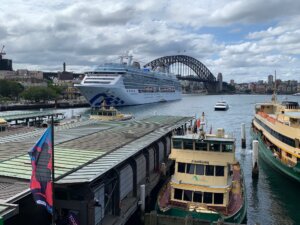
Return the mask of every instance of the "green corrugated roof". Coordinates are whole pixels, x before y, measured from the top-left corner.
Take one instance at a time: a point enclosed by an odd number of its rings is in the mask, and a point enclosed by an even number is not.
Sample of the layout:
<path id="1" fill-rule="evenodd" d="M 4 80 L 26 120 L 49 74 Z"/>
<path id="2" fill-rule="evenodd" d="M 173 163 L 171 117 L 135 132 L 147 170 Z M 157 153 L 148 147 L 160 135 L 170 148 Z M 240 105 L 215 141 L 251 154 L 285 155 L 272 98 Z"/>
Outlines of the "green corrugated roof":
<path id="1" fill-rule="evenodd" d="M 79 169 L 57 181 L 57 183 L 74 183 L 91 182 L 98 177 L 102 175 L 109 170 L 115 167 L 121 163 L 125 160 L 134 155 L 143 149 L 149 146 L 156 141 L 174 129 L 191 119 L 190 117 L 160 116 L 157 116 L 150 118 L 149 117 L 148 121 L 143 120 L 143 125 L 148 125 L 159 122 L 160 126 L 153 130 L 153 131 L 133 140 L 133 141 L 109 153 L 89 164 Z"/>
<path id="2" fill-rule="evenodd" d="M 123 125 L 102 131 L 96 130 L 92 133 L 81 132 L 81 137 L 75 137 L 71 140 L 66 140 L 55 146 L 54 150 L 55 160 L 55 178 L 68 174 L 63 180 L 59 180 L 58 183 L 80 182 L 90 181 L 104 172 L 112 168 L 150 144 L 154 142 L 167 133 L 191 119 L 190 117 L 170 116 L 153 116 L 153 117 L 138 121 L 132 121 L 124 123 L 119 123 Z M 0 162 L 0 176 L 25 179 L 29 180 L 31 176 L 31 163 L 28 154 L 23 154 L 13 158 Z M 70 130 L 66 134 L 70 133 L 75 132 Z"/>
<path id="3" fill-rule="evenodd" d="M 55 166 L 55 177 L 58 177 L 73 170 L 74 169 L 88 162 L 93 159 L 101 156 L 105 152 L 97 150 L 98 151 L 91 150 L 85 151 L 78 149 L 70 149 L 55 147 L 54 153 L 55 159 L 54 158 Z M 9 160 L 4 161 L 0 163 L 0 176 L 12 177 L 17 178 L 26 179 L 30 179 L 32 171 L 30 159 L 28 153 L 23 155 Z"/>

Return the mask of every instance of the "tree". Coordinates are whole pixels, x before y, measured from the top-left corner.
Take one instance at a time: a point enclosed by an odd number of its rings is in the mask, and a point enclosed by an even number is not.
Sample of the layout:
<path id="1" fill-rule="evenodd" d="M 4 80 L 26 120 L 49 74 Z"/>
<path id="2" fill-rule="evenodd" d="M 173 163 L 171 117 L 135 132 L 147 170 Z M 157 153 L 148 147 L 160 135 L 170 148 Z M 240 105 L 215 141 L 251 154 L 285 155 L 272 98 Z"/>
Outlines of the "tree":
<path id="1" fill-rule="evenodd" d="M 20 83 L 14 81 L 4 80 L 0 80 L 0 95 L 4 97 L 6 97 L 12 99 L 18 99 L 21 93 L 23 92 L 24 88 Z"/>
<path id="2" fill-rule="evenodd" d="M 54 100 L 57 98 L 58 94 L 52 89 L 47 87 L 48 88 L 42 87 L 30 87 L 22 93 L 22 96 L 24 99 L 36 102 L 44 101 L 43 102 L 50 100 Z"/>

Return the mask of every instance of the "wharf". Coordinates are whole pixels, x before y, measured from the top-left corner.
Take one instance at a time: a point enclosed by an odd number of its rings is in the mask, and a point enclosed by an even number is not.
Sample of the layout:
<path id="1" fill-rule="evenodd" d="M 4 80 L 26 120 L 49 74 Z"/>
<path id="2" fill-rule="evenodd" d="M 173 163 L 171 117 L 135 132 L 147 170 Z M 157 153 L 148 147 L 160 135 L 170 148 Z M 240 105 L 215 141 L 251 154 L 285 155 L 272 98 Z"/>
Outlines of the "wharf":
<path id="1" fill-rule="evenodd" d="M 35 125 L 39 122 L 42 122 L 45 118 L 48 119 L 52 117 L 58 118 L 59 116 L 63 116 L 63 113 L 60 113 L 52 111 L 32 111 L 28 112 L 21 112 L 15 113 L 17 112 L 2 113 L 0 114 L 0 118 L 4 119 L 7 122 L 14 122 L 15 125 L 21 124 L 28 125 L 30 124 Z"/>
<path id="2" fill-rule="evenodd" d="M 28 104 L 0 104 L 0 112 L 3 111 L 25 110 L 38 110 L 42 108 L 44 109 L 55 108 L 62 108 L 60 109 L 67 108 L 73 108 L 86 107 L 90 107 L 90 105 L 86 102 L 72 102 L 64 101 L 66 102 L 51 103 L 46 103 Z"/>
<path id="3" fill-rule="evenodd" d="M 55 127 L 55 207 L 58 212 L 65 210 L 72 211 L 77 217 L 81 224 L 113 224 L 120 225 L 125 223 L 138 207 L 139 195 L 139 185 L 146 184 L 146 192 L 148 196 L 160 179 L 160 168 L 162 163 L 166 162 L 170 151 L 170 137 L 176 128 L 181 128 L 192 119 L 188 117 L 166 116 L 154 116 L 139 121 L 105 122 L 90 120 Z M 0 217 L 6 215 L 7 220 L 20 222 L 25 220 L 27 224 L 36 224 L 37 220 L 42 223 L 45 218 L 37 218 L 33 215 L 40 215 L 42 209 L 35 206 L 32 200 L 28 186 L 31 175 L 31 165 L 27 152 L 37 140 L 44 130 L 35 129 L 25 133 L 0 137 L 0 203 L 7 204 L 16 204 L 15 211 L 7 214 L 7 205 L 0 213 Z M 1 188 L 5 186 L 14 188 Z"/>

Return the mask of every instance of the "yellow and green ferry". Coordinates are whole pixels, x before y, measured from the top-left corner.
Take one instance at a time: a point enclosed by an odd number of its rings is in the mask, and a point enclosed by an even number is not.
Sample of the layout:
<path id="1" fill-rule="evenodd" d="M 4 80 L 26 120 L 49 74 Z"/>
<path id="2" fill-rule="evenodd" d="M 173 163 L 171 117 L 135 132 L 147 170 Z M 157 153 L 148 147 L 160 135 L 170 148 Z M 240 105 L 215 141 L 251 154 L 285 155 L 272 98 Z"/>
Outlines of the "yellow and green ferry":
<path id="1" fill-rule="evenodd" d="M 252 122 L 252 129 L 251 131 L 253 138 L 259 140 L 259 156 L 272 167 L 281 173 L 294 180 L 300 183 L 300 110 L 298 102 L 290 101 L 284 101 L 281 103 L 277 102 L 275 92 L 271 102 L 256 104 L 255 111 L 255 116 Z"/>
<path id="2" fill-rule="evenodd" d="M 194 219 L 210 221 L 211 222 L 221 220 L 225 222 L 240 223 L 244 222 L 246 218 L 246 201 L 244 179 L 241 167 L 235 156 L 235 138 L 225 134 L 223 129 L 218 129 L 216 134 L 208 134 L 204 132 L 203 125 L 201 125 L 200 132 L 181 135 L 176 135 L 172 137 L 172 148 L 169 158 L 175 161 L 175 172 L 167 183 L 159 192 L 157 203 L 157 213 L 177 217 L 184 217 L 188 216 Z"/>

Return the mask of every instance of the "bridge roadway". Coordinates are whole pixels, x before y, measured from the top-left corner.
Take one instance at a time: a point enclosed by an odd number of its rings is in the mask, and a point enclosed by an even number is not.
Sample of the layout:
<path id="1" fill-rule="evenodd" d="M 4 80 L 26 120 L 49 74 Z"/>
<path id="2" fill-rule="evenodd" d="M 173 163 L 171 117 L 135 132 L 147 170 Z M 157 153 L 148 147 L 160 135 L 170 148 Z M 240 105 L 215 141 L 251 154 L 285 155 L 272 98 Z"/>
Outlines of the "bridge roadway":
<path id="1" fill-rule="evenodd" d="M 154 116 L 137 121 L 117 122 L 105 122 L 89 120 L 57 127 L 55 131 L 55 188 L 55 209 L 59 212 L 72 210 L 81 224 L 93 225 L 97 223 L 123 225 L 137 209 L 139 198 L 139 185 L 146 184 L 146 196 L 150 194 L 151 190 L 155 187 L 161 177 L 160 168 L 163 162 L 167 163 L 167 158 L 170 151 L 170 137 L 175 128 L 182 127 L 192 119 L 188 117 L 166 116 Z M 28 186 L 31 175 L 31 163 L 27 152 L 37 140 L 43 130 L 32 130 L 27 133 L 23 133 L 0 137 L 0 217 L 4 218 L 6 224 L 22 224 L 25 220 L 27 225 L 36 224 L 47 224 L 49 219 L 44 209 L 35 205 L 32 199 Z"/>

